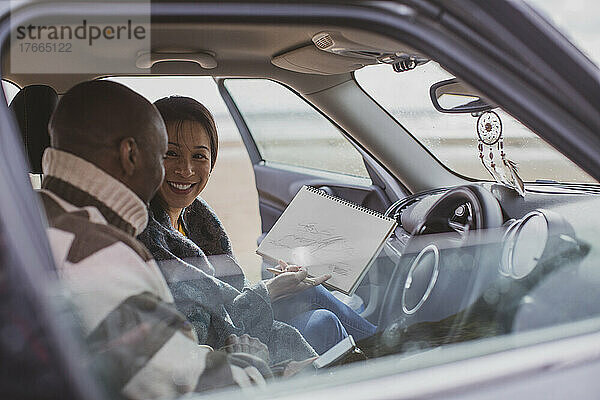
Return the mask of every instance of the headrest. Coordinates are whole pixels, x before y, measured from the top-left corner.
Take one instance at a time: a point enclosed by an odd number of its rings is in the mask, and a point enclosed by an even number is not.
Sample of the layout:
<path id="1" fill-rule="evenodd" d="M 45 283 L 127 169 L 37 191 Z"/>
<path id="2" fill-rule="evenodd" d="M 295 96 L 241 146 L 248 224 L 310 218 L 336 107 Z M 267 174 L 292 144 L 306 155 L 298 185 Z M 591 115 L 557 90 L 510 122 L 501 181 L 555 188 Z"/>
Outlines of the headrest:
<path id="1" fill-rule="evenodd" d="M 48 124 L 51 116 L 58 102 L 58 95 L 54 89 L 45 85 L 32 85 L 26 87 L 19 91 L 12 101 L 9 107 L 15 114 L 18 123 L 29 160 L 31 169 L 30 173 L 41 174 L 42 172 L 41 161 L 44 150 L 50 145 L 50 140 L 48 130 Z"/>

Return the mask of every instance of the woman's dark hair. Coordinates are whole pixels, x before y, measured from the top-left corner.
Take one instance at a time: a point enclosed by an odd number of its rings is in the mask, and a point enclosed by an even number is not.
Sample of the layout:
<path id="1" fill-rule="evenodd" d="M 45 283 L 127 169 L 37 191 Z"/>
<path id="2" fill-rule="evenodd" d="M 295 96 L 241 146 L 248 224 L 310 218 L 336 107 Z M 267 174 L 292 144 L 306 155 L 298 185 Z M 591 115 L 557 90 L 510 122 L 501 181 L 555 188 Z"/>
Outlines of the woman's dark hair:
<path id="1" fill-rule="evenodd" d="M 160 113 L 166 125 L 173 123 L 177 124 L 186 121 L 191 121 L 200 123 L 206 130 L 210 141 L 211 163 L 211 170 L 213 169 L 218 153 L 218 138 L 216 126 L 213 116 L 207 108 L 197 101 L 189 97 L 177 96 L 171 96 L 157 100 L 154 104 Z"/>

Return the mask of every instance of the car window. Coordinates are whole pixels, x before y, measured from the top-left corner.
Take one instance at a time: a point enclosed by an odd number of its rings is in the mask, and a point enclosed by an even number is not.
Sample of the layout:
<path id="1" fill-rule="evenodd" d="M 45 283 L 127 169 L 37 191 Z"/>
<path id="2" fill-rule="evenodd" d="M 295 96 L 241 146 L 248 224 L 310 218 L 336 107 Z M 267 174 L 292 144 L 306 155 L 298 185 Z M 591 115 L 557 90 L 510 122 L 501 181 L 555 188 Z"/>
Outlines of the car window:
<path id="1" fill-rule="evenodd" d="M 343 390 L 361 385 L 354 397 L 418 397 L 437 382 L 454 397 L 460 384 L 454 375 L 397 385 L 396 378 L 412 379 L 419 369 L 435 366 L 432 374 L 444 367 L 476 377 L 467 382 L 470 387 L 489 380 L 498 369 L 513 377 L 532 372 L 535 360 L 499 361 L 480 369 L 458 368 L 451 362 L 482 359 L 489 354 L 598 330 L 600 319 L 600 270 L 597 266 L 600 233 L 598 187 L 586 184 L 563 188 L 564 193 L 531 191 L 524 196 L 506 185 L 474 184 L 454 188 L 448 184 L 392 202 L 378 185 L 370 194 L 389 207 L 386 215 L 330 195 L 324 188 L 305 189 L 324 202 L 336 210 L 320 220 L 309 206 L 273 244 L 287 250 L 292 271 L 302 276 L 304 267 L 343 276 L 353 273 L 366 284 L 355 291 L 319 284 L 319 276 L 290 280 L 276 291 L 273 278 L 258 282 L 262 261 L 255 253 L 262 221 L 258 211 L 259 200 L 253 167 L 238 131 L 211 76 L 142 76 L 106 78 L 126 85 L 153 102 L 168 96 L 189 96 L 205 105 L 214 117 L 219 138 L 219 157 L 201 196 L 205 201 L 175 207 L 183 212 L 173 227 L 166 222 L 153 233 L 161 269 L 140 267 L 139 274 L 154 286 L 169 281 L 163 296 L 181 312 L 154 325 L 134 319 L 136 307 L 162 318 L 166 307 L 157 307 L 151 296 L 131 297 L 86 339 L 103 358 L 97 366 L 105 379 L 120 382 L 125 371 L 119 361 L 127 359 L 147 382 L 126 387 L 131 398 L 146 398 L 155 381 L 169 387 L 168 393 L 216 387 L 219 379 L 230 374 L 221 352 L 205 361 L 215 369 L 201 376 L 198 387 L 187 385 L 187 372 L 157 369 L 155 376 L 144 367 L 147 347 L 160 348 L 163 330 L 171 332 L 176 341 L 198 338 L 198 344 L 238 351 L 257 350 L 248 343 L 227 344 L 227 335 L 233 332 L 258 337 L 270 346 L 260 352 L 276 376 L 251 368 L 251 356 L 236 360 L 252 378 L 265 373 L 268 387 L 232 393 L 208 393 L 216 398 L 306 397 L 305 390 Z M 242 76 L 224 81 L 267 163 L 315 172 L 310 180 L 320 172 L 370 179 L 361 155 L 340 129 L 286 86 L 267 79 L 247 79 Z M 354 74 L 360 85 L 451 171 L 473 178 L 490 181 L 491 157 L 479 147 L 475 130 L 480 115 L 441 114 L 434 109 L 428 96 L 431 84 L 452 76 L 432 60 L 412 71 L 396 74 L 389 65 L 368 66 Z M 503 149 L 526 181 L 593 182 L 592 178 L 507 114 L 496 109 L 506 133 Z M 390 154 L 409 158 L 404 164 L 428 174 L 401 148 L 399 139 L 373 122 L 371 140 L 383 138 L 388 147 L 372 152 L 374 162 Z M 189 367 L 191 372 L 206 359 L 175 346 L 152 354 L 146 361 Z M 83 297 L 88 307 L 96 307 L 95 297 L 120 288 L 120 278 L 133 278 L 114 267 L 114 285 L 93 285 Z M 317 370 L 310 365 L 293 377 L 300 367 L 290 359 L 311 361 L 314 355 L 308 342 L 321 354 L 333 347 L 331 368 Z M 82 273 L 75 262 L 65 266 L 61 274 L 88 278 L 92 275 L 102 282 L 105 270 Z M 290 201 L 261 193 L 261 206 L 284 212 Z M 557 364 L 544 364 L 543 371 L 559 372 L 574 360 L 566 357 Z M 165 182 L 180 194 L 199 182 Z M 353 334 L 357 347 L 348 339 L 344 350 L 336 346 L 340 336 Z M 227 51 L 237 47 L 218 48 L 219 63 L 227 64 Z M 372 116 L 394 123 L 374 103 Z M 13 331 L 2 332 L 7 342 L 23 343 Z M 74 250 L 57 254 L 57 262 L 79 254 Z M 230 23 L 221 33 L 242 38 Z M 368 101 L 352 80 L 346 88 Z M 87 211 L 72 214 L 97 216 L 94 201 Z M 216 32 L 212 24 L 193 39 Z M 256 36 L 266 37 L 275 28 L 268 26 Z M 92 244 L 61 235 L 81 247 Z M 195 152 L 193 162 L 204 162 L 207 157 Z M 390 378 L 376 387 L 367 380 Z M 98 336 L 108 339 L 101 347 L 93 343 Z M 323 261 L 322 255 L 330 250 L 336 258 Z M 364 243 L 375 243 L 367 257 Z M 387 229 L 376 234 L 373 228 L 384 224 Z M 270 59 L 265 59 L 264 71 L 271 71 Z M 587 353 L 574 363 L 591 361 Z M 292 183 L 281 192 L 294 192 Z M 240 382 L 247 377 L 235 369 Z M 95 249 L 98 263 L 104 254 Z M 137 346 L 149 333 L 152 339 Z M 12 224 L 20 232 L 28 227 Z M 78 319 L 88 318 L 84 308 Z M 264 186 L 279 184 L 273 179 Z"/>
<path id="2" fill-rule="evenodd" d="M 242 115 L 256 143 L 263 159 L 267 161 L 369 178 L 361 155 L 348 141 L 338 128 L 289 89 L 275 82 L 264 79 L 227 79 L 225 84 Z"/>
<path id="3" fill-rule="evenodd" d="M 430 98 L 430 88 L 434 83 L 454 77 L 436 63 L 432 61 L 413 70 L 397 73 L 388 65 L 379 65 L 363 68 L 355 73 L 356 79 L 363 89 L 381 105 L 438 159 L 451 170 L 461 175 L 474 179 L 493 180 L 493 176 L 480 161 L 477 130 L 478 115 L 464 114 L 444 114 L 435 109 Z M 520 177 L 525 181 L 597 182 L 576 165 L 511 116 L 500 109 L 494 109 L 501 121 L 506 157 L 516 163 Z M 490 161 L 488 147 L 484 147 L 485 162 Z M 497 153 L 495 162 L 501 163 Z"/>

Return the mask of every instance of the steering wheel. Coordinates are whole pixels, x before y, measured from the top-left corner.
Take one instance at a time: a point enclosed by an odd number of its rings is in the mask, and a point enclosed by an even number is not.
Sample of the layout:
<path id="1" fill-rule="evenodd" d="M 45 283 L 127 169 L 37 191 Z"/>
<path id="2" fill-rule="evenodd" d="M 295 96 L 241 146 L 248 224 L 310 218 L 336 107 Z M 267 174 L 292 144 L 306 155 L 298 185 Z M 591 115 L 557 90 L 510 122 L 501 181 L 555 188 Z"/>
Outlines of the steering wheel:
<path id="1" fill-rule="evenodd" d="M 476 299 L 497 274 L 501 240 L 490 237 L 503 222 L 503 216 L 497 199 L 484 187 L 474 184 L 459 187 L 449 190 L 431 206 L 422 219 L 415 227 L 403 253 L 391 276 L 383 301 L 378 324 L 380 331 L 393 324 L 396 328 L 403 328 L 422 321 L 438 321 L 456 313 L 465 308 Z M 467 214 L 463 222 L 457 222 L 458 209 Z"/>

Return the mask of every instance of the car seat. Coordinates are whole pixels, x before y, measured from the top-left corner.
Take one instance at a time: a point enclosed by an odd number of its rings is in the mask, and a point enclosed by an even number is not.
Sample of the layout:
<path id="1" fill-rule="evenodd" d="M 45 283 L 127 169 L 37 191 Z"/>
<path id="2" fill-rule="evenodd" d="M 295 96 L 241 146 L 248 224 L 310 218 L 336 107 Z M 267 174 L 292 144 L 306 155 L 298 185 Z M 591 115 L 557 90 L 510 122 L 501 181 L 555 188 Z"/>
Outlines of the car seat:
<path id="1" fill-rule="evenodd" d="M 81 386 L 85 385 L 87 398 L 99 398 L 100 387 L 81 362 L 88 357 L 80 345 L 83 335 L 77 331 L 76 324 L 68 310 L 68 304 L 63 304 L 61 296 L 54 296 L 56 301 L 41 307 L 37 302 L 45 300 L 51 291 L 47 287 L 49 275 L 39 275 L 37 281 L 30 278 L 45 271 L 40 263 L 22 263 L 32 259 L 15 257 L 15 253 L 37 253 L 37 251 L 29 251 L 27 245 L 39 248 L 39 244 L 31 240 L 16 248 L 7 237 L 15 235 L 15 228 L 7 229 L 3 222 L 0 226 L 0 325 L 2 332 L 0 340 L 0 371 L 1 398 L 70 399 L 82 398 Z M 17 120 L 29 161 L 31 173 L 41 174 L 41 160 L 43 152 L 49 145 L 48 122 L 58 100 L 57 94 L 50 86 L 35 85 L 22 89 L 9 105 Z M 31 228 L 31 222 L 23 222 L 24 226 L 16 230 L 20 235 Z M 56 315 L 48 316 L 48 311 L 57 311 Z M 37 237 L 28 233 L 28 239 Z M 9 202 L 3 202 L 6 208 Z"/>
<path id="2" fill-rule="evenodd" d="M 19 91 L 10 104 L 9 109 L 14 113 L 18 123 L 29 162 L 30 166 L 30 173 L 35 174 L 42 174 L 42 156 L 44 151 L 50 144 L 50 139 L 48 131 L 48 124 L 51 116 L 58 103 L 58 96 L 55 90 L 49 86 L 45 85 L 32 85 L 24 88 Z"/>

